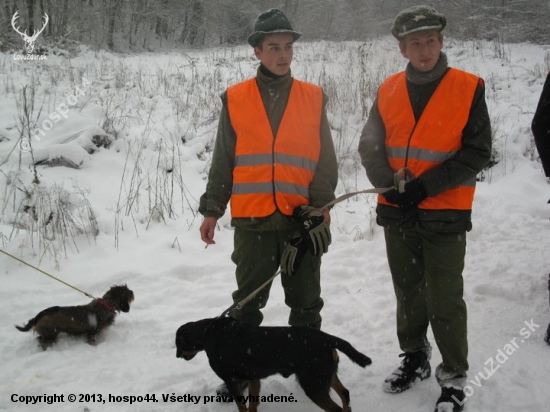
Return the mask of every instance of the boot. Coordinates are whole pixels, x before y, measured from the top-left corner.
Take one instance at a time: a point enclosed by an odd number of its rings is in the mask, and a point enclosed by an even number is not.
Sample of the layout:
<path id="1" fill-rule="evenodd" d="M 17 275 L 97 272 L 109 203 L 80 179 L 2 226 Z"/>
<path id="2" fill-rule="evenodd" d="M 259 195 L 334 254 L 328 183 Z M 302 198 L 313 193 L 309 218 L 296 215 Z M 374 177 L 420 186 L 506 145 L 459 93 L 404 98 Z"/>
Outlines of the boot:
<path id="1" fill-rule="evenodd" d="M 392 372 L 392 374 L 386 378 L 383 384 L 383 390 L 389 393 L 399 393 L 404 391 L 413 386 L 417 378 L 421 380 L 429 378 L 431 374 L 431 367 L 427 355 L 423 350 L 411 353 L 404 353 L 399 356 L 404 358 L 400 366 Z"/>
<path id="2" fill-rule="evenodd" d="M 455 387 L 442 387 L 441 395 L 436 404 L 435 412 L 458 412 L 463 410 L 466 397 L 463 390 Z"/>

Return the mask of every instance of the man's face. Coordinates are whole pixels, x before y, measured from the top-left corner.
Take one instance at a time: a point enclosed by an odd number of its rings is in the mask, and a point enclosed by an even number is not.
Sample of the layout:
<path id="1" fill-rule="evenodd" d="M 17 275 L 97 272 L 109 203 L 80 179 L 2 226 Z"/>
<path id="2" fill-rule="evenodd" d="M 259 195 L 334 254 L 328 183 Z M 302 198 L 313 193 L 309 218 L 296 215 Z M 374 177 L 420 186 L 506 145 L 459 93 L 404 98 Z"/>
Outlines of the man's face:
<path id="1" fill-rule="evenodd" d="M 443 45 L 443 38 L 440 32 L 434 30 L 429 31 L 425 31 L 409 34 L 402 40 L 399 43 L 400 50 L 403 56 L 409 60 L 413 67 L 415 69 L 420 72 L 428 72 L 434 68 L 439 58 Z"/>
<path id="2" fill-rule="evenodd" d="M 289 71 L 293 56 L 293 44 L 294 40 L 292 34 L 288 33 L 278 33 L 266 36 L 261 41 L 261 47 L 258 46 L 254 48 L 255 55 L 266 68 L 273 73 L 279 76 L 283 76 Z"/>

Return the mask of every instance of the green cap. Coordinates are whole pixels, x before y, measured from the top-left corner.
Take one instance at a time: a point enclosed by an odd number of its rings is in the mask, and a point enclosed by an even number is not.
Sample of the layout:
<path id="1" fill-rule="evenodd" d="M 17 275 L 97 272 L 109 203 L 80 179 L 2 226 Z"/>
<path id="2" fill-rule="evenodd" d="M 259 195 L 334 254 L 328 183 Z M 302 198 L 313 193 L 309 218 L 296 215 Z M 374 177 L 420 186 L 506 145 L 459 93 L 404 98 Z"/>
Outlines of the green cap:
<path id="1" fill-rule="evenodd" d="M 434 30 L 440 31 L 444 29 L 446 25 L 446 17 L 430 6 L 422 5 L 418 5 L 406 9 L 400 12 L 395 19 L 390 32 L 399 40 L 412 33 L 423 31 Z"/>
<path id="2" fill-rule="evenodd" d="M 293 35 L 294 41 L 298 40 L 302 34 L 294 31 L 289 21 L 282 11 L 275 9 L 271 9 L 265 12 L 264 12 L 257 17 L 254 27 L 254 32 L 248 38 L 248 43 L 253 47 L 257 46 L 260 40 L 265 36 L 278 33 L 288 33 Z"/>

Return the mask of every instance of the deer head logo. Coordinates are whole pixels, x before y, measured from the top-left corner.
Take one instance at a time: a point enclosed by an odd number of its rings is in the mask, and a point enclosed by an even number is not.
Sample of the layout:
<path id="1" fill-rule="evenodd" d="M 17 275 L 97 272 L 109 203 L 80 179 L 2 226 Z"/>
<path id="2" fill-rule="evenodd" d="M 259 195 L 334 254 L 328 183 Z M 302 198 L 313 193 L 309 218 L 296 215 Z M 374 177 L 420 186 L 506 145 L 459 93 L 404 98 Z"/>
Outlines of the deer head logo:
<path id="1" fill-rule="evenodd" d="M 28 36 L 26 30 L 22 33 L 16 25 L 16 21 L 19 17 L 18 15 L 18 11 L 16 11 L 12 18 L 11 22 L 12 26 L 17 33 L 20 34 L 25 42 L 25 47 L 27 55 L 33 53 L 34 45 L 35 41 L 45 28 L 49 20 L 48 16 L 45 12 L 44 17 L 44 21 L 43 26 L 39 31 L 34 30 L 32 36 Z"/>

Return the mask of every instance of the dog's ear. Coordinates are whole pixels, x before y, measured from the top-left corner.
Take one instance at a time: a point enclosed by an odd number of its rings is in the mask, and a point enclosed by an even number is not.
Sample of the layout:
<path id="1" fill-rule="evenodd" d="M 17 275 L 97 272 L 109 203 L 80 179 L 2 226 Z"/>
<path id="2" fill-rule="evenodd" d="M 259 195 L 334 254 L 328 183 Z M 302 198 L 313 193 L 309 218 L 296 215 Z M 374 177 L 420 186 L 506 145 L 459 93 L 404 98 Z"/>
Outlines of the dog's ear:
<path id="1" fill-rule="evenodd" d="M 179 358 L 183 358 L 185 353 L 189 348 L 191 346 L 189 342 L 186 341 L 186 331 L 189 325 L 190 324 L 186 324 L 179 327 L 176 333 L 176 337 L 175 341 L 176 347 L 176 357 Z"/>
<path id="2" fill-rule="evenodd" d="M 176 339 L 175 341 L 177 349 L 176 357 L 184 357 L 184 353 L 195 352 L 204 350 L 205 346 L 205 332 L 208 326 L 212 324 L 213 319 L 204 319 L 196 322 L 189 322 L 179 327 L 176 333 Z"/>

